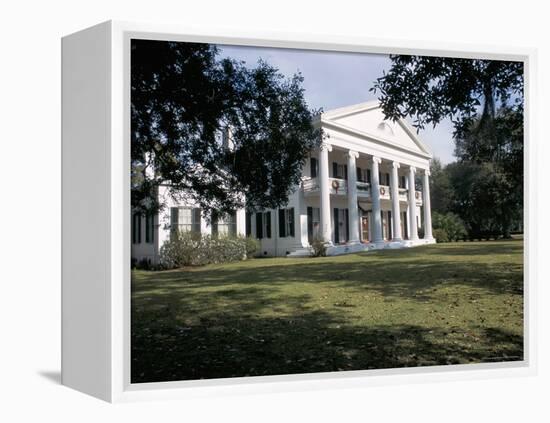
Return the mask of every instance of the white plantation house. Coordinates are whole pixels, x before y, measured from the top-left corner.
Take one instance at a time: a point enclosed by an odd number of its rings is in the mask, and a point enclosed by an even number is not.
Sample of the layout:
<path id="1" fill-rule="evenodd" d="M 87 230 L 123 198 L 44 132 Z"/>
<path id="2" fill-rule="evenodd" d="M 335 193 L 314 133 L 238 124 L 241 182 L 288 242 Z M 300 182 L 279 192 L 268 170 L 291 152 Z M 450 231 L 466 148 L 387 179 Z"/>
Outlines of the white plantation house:
<path id="1" fill-rule="evenodd" d="M 132 259 L 158 261 L 160 248 L 174 230 L 178 229 L 214 235 L 221 234 L 245 235 L 259 238 L 261 246 L 260 254 L 267 256 L 301 256 L 310 254 L 313 239 L 322 239 L 328 245 L 327 254 L 334 255 L 371 249 L 408 247 L 436 242 L 432 236 L 429 185 L 429 166 L 432 154 L 405 120 L 394 122 L 386 121 L 377 101 L 373 101 L 332 110 L 321 114 L 314 119 L 314 126 L 322 128 L 324 134 L 323 143 L 317 151 L 312 151 L 306 161 L 300 186 L 296 186 L 284 208 L 257 211 L 253 214 L 241 209 L 224 219 L 213 218 L 209 224 L 201 210 L 189 201 L 174 202 L 162 186 L 158 194 L 165 197 L 167 205 L 158 216 L 146 218 L 136 214 L 132 220 Z M 421 239 L 417 233 L 421 227 L 424 233 Z"/>

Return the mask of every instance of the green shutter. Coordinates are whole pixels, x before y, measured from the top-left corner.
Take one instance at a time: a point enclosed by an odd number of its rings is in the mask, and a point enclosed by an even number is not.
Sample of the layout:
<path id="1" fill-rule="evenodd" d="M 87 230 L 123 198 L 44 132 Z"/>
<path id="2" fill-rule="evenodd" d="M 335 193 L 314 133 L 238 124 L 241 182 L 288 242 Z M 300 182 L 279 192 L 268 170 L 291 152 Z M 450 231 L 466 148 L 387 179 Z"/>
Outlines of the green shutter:
<path id="1" fill-rule="evenodd" d="M 310 176 L 313 178 L 317 177 L 317 159 L 312 157 L 310 160 Z"/>
<path id="2" fill-rule="evenodd" d="M 346 207 L 345 212 L 345 218 L 346 236 L 346 241 L 349 241 L 349 211 Z"/>
<path id="3" fill-rule="evenodd" d="M 138 244 L 141 243 L 141 214 L 137 214 L 137 242 Z"/>
<path id="4" fill-rule="evenodd" d="M 311 244 L 313 240 L 313 208 L 311 207 L 307 207 L 307 220 L 308 238 L 308 242 Z"/>
<path id="5" fill-rule="evenodd" d="M 192 214 L 192 224 L 193 230 L 196 234 L 201 232 L 201 217 L 202 219 L 201 213 L 201 209 L 199 208 L 194 208 Z"/>
<path id="6" fill-rule="evenodd" d="M 146 225 L 146 231 L 145 235 L 146 239 L 146 243 L 152 243 L 153 241 L 153 231 L 154 233 L 153 227 L 154 229 L 153 222 L 154 216 L 151 214 L 147 214 L 145 219 Z"/>
<path id="7" fill-rule="evenodd" d="M 334 242 L 335 244 L 339 243 L 339 223 L 338 208 L 334 208 L 333 210 L 334 230 Z"/>
<path id="8" fill-rule="evenodd" d="M 266 225 L 266 236 L 267 238 L 271 238 L 271 212 L 269 211 L 265 213 Z"/>
<path id="9" fill-rule="evenodd" d="M 284 238 L 286 236 L 286 232 L 285 227 L 286 229 L 285 214 L 285 210 L 283 209 L 279 209 L 278 213 L 279 219 L 279 236 L 280 238 Z"/>
<path id="10" fill-rule="evenodd" d="M 245 219 L 245 234 L 248 238 L 251 234 L 251 215 L 253 215 L 249 212 L 246 212 Z"/>
<path id="11" fill-rule="evenodd" d="M 391 211 L 388 211 L 388 238 L 391 239 L 393 238 L 393 234 L 392 219 L 392 215 Z"/>
<path id="12" fill-rule="evenodd" d="M 214 211 L 212 211 L 211 219 L 212 221 L 212 225 L 211 223 L 212 229 L 212 235 L 213 237 L 217 237 L 218 231 L 218 220 L 217 213 Z"/>
<path id="13" fill-rule="evenodd" d="M 263 214 L 261 213 L 256 213 L 256 236 L 258 239 L 262 239 L 263 237 L 263 223 L 262 218 L 263 220 Z"/>
<path id="14" fill-rule="evenodd" d="M 237 233 L 237 216 L 236 211 L 234 211 L 229 214 L 228 219 L 228 233 L 232 236 L 236 237 Z"/>
<path id="15" fill-rule="evenodd" d="M 290 232 L 290 236 L 293 237 L 295 236 L 295 223 L 294 212 L 294 208 L 290 208 L 289 210 Z"/>
<path id="16" fill-rule="evenodd" d="M 132 216 L 132 243 L 135 244 L 137 243 L 137 223 L 136 221 L 137 213 L 134 213 Z"/>

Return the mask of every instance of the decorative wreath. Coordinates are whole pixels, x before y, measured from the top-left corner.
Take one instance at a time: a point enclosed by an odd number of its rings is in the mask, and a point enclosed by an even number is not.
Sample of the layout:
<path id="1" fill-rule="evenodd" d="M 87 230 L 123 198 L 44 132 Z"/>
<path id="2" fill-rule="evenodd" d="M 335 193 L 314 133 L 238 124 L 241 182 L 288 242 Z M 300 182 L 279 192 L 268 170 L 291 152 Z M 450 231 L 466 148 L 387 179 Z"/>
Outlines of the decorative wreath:
<path id="1" fill-rule="evenodd" d="M 381 195 L 385 195 L 385 189 L 384 187 L 380 187 L 380 193 Z"/>
<path id="2" fill-rule="evenodd" d="M 333 189 L 338 190 L 339 186 L 339 182 L 337 180 L 333 180 L 332 183 L 332 188 L 335 188 Z"/>
<path id="3" fill-rule="evenodd" d="M 419 192 L 415 192 L 415 198 L 418 199 L 420 198 L 420 193 Z"/>

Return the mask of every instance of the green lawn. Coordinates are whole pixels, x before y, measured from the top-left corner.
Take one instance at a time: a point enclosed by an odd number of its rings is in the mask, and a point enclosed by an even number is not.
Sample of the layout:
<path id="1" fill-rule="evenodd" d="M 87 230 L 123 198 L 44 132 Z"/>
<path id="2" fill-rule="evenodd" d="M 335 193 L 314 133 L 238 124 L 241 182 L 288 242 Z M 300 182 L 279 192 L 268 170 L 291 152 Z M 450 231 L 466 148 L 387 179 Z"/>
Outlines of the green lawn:
<path id="1" fill-rule="evenodd" d="M 523 240 L 442 244 L 403 250 L 385 250 L 334 257 L 294 259 L 257 259 L 229 264 L 160 272 L 136 271 L 132 273 L 132 383 L 144 382 L 297 373 L 521 360 L 523 356 Z"/>

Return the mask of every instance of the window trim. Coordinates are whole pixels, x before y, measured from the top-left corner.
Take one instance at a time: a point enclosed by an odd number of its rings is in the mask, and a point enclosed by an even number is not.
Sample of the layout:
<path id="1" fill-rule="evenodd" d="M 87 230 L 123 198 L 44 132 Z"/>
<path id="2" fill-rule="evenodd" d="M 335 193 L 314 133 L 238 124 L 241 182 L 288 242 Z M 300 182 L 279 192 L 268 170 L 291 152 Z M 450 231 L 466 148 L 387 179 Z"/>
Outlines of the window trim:
<path id="1" fill-rule="evenodd" d="M 237 235 L 237 214 L 235 210 L 227 215 L 222 219 L 220 224 L 220 217 L 216 216 L 216 212 L 214 212 L 213 222 L 212 229 L 212 236 L 217 236 L 221 234 L 225 236 L 236 237 Z M 227 229 L 224 232 L 220 232 L 220 226 Z"/>
<path id="2" fill-rule="evenodd" d="M 294 215 L 295 211 L 294 207 L 291 207 L 283 209 L 279 209 L 278 213 L 279 225 L 279 238 L 295 237 L 295 217 Z"/>
<path id="3" fill-rule="evenodd" d="M 197 233 L 201 233 L 202 221 L 202 209 L 197 207 L 179 206 L 170 207 L 170 226 L 171 234 L 178 232 L 182 232 L 182 229 L 185 228 L 184 232 Z M 190 210 L 190 223 L 180 223 L 183 210 Z M 177 219 L 173 216 L 176 214 L 177 215 Z M 177 213 L 173 212 L 177 211 Z"/>

